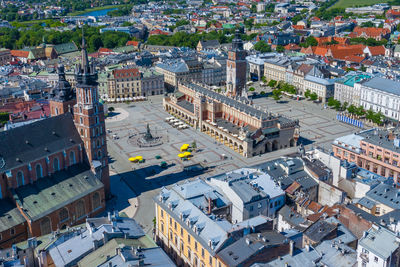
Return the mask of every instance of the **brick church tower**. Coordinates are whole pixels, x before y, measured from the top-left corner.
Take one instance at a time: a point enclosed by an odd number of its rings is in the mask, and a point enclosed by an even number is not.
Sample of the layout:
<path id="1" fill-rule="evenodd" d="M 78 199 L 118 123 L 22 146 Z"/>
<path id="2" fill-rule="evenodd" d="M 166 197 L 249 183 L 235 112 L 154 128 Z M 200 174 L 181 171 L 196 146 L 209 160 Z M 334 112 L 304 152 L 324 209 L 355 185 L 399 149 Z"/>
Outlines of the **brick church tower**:
<path id="1" fill-rule="evenodd" d="M 110 195 L 109 167 L 108 164 L 106 140 L 106 133 L 104 117 L 104 106 L 99 102 L 98 87 L 97 81 L 98 77 L 97 73 L 95 69 L 94 62 L 89 63 L 86 47 L 85 39 L 82 36 L 82 52 L 81 50 L 82 63 L 76 66 L 75 74 L 77 83 L 76 88 L 76 96 L 77 100 L 74 109 L 74 123 L 84 143 L 87 159 L 91 165 L 93 170 L 104 185 L 106 197 Z"/>
<path id="2" fill-rule="evenodd" d="M 227 95 L 234 97 L 238 96 L 242 96 L 246 83 L 247 68 L 246 59 L 246 51 L 243 50 L 243 43 L 241 39 L 239 30 L 236 30 L 234 38 L 232 42 L 232 50 L 228 52 L 227 69 L 226 71 L 227 79 L 226 83 L 227 87 Z"/>
<path id="3" fill-rule="evenodd" d="M 75 94 L 74 93 L 69 82 L 65 79 L 64 66 L 59 64 L 58 68 L 58 72 L 59 80 L 56 85 L 53 89 L 50 94 L 50 98 L 49 103 L 51 116 L 56 116 L 67 112 L 71 112 L 76 102 Z"/>

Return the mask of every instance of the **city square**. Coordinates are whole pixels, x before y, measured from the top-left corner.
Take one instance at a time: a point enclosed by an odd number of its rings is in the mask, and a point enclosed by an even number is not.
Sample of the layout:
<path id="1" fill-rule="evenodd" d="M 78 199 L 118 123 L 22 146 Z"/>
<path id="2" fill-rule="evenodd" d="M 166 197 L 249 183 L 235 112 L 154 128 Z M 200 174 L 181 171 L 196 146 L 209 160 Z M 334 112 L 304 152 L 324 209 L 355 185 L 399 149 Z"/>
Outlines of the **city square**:
<path id="1" fill-rule="evenodd" d="M 105 120 L 108 131 L 108 148 L 110 155 L 110 169 L 115 175 L 111 176 L 111 190 L 116 194 L 121 193 L 120 187 L 126 185 L 134 191 L 134 196 L 128 197 L 131 201 L 116 205 L 122 210 L 133 203 L 131 214 L 144 227 L 147 232 L 151 232 L 153 215 L 149 210 L 153 209 L 153 198 L 161 187 L 172 185 L 177 182 L 182 182 L 200 177 L 208 177 L 243 167 L 254 165 L 298 151 L 298 147 L 289 148 L 264 154 L 251 158 L 245 158 L 209 136 L 191 127 L 180 131 L 164 121 L 170 114 L 163 110 L 161 96 L 155 96 L 144 102 L 136 102 L 128 104 L 115 104 L 115 113 Z M 297 101 L 284 99 L 279 103 L 269 97 L 255 98 L 254 103 L 275 113 L 281 113 L 289 117 L 296 118 L 300 120 L 300 137 L 299 142 L 303 142 L 306 147 L 319 146 L 329 150 L 332 142 L 337 137 L 352 133 L 360 129 L 337 122 L 334 118 L 336 114 L 334 110 L 324 109 L 320 105 L 307 101 Z M 148 124 L 153 134 L 164 136 L 164 143 L 154 147 L 138 147 L 130 142 L 130 136 L 145 132 Z M 182 161 L 178 156 L 182 144 L 192 144 L 195 140 L 197 147 L 190 161 Z M 184 166 L 200 164 L 206 169 L 199 172 L 184 171 Z M 143 156 L 145 161 L 141 163 L 131 163 L 128 159 L 136 156 Z M 162 168 L 159 164 L 164 161 L 167 163 L 168 168 Z M 161 156 L 160 160 L 155 158 Z M 121 178 L 124 183 L 120 182 Z"/>

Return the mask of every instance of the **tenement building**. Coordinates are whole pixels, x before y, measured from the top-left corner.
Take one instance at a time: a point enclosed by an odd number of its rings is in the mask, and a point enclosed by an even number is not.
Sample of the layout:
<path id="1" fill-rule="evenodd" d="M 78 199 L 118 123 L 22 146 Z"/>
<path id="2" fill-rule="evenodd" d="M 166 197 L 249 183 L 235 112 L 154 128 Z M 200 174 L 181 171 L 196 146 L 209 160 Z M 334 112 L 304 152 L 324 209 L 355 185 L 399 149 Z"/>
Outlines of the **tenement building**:
<path id="1" fill-rule="evenodd" d="M 89 64 L 84 41 L 82 47 L 82 64 L 76 70 L 77 87 L 75 96 L 70 85 L 65 79 L 62 66 L 59 67 L 59 82 L 51 94 L 50 104 L 51 108 L 51 117 L 5 131 L 0 134 L 0 248 L 10 247 L 12 244 L 31 237 L 43 235 L 66 227 L 84 222 L 86 218 L 96 215 L 104 211 L 106 197 L 109 192 L 109 176 L 107 156 L 103 105 L 98 102 L 97 83 L 97 75 L 93 64 Z"/>
<path id="2" fill-rule="evenodd" d="M 164 109 L 170 113 L 179 117 L 194 127 L 209 135 L 235 151 L 246 157 L 250 157 L 288 147 L 292 147 L 296 145 L 299 134 L 299 124 L 298 120 L 293 120 L 280 115 L 273 114 L 262 110 L 250 104 L 248 100 L 244 98 L 231 98 L 222 94 L 217 93 L 202 86 L 194 83 L 185 82 L 179 84 L 177 92 L 164 97 L 163 101 Z"/>
<path id="3" fill-rule="evenodd" d="M 361 132 L 345 136 L 335 139 L 332 145 L 334 156 L 343 160 L 356 163 L 358 166 L 375 173 L 388 178 L 393 178 L 397 185 L 400 186 L 400 140 L 397 134 L 390 131 L 373 129 L 372 129 Z"/>

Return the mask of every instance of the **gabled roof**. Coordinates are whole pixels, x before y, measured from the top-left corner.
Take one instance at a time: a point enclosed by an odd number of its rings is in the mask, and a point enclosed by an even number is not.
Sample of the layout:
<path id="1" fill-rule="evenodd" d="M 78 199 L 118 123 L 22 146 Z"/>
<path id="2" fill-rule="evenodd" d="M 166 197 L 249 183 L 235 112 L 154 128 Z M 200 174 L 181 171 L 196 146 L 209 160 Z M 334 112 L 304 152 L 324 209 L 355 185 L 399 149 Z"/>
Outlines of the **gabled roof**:
<path id="1" fill-rule="evenodd" d="M 29 218 L 35 221 L 89 194 L 104 187 L 99 179 L 95 177 L 90 168 L 90 166 L 84 163 L 71 166 L 67 169 L 56 172 L 50 177 L 41 178 L 37 180 L 32 184 L 28 184 L 15 189 L 14 198 L 17 204 L 22 208 Z"/>
<path id="2" fill-rule="evenodd" d="M 17 50 L 11 50 L 11 54 L 13 57 L 17 57 L 28 58 L 29 56 L 30 51 L 29 53 L 29 51 Z"/>
<path id="3" fill-rule="evenodd" d="M 58 44 L 60 45 L 55 45 L 54 48 L 57 54 L 60 55 L 64 54 L 78 51 L 78 48 L 74 42 L 67 42 L 69 43 Z"/>
<path id="4" fill-rule="evenodd" d="M 26 165 L 41 158 L 44 158 L 53 153 L 64 150 L 82 143 L 80 136 L 75 127 L 71 113 L 66 113 L 61 115 L 42 120 L 6 131 L 0 132 L 0 156 L 4 159 L 5 163 L 4 167 L 0 169 L 1 172 L 12 169 L 20 165 Z"/>

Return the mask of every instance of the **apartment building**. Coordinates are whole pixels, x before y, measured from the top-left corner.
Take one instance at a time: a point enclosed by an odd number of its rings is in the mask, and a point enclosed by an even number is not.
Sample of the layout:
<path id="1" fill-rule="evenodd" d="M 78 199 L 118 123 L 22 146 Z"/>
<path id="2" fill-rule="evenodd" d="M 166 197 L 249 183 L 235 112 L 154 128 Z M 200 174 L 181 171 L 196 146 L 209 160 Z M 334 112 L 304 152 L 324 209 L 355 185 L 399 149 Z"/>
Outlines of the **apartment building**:
<path id="1" fill-rule="evenodd" d="M 257 169 L 245 168 L 244 168 L 209 178 L 208 183 L 221 189 L 223 193 L 227 195 L 232 204 L 232 222 L 240 222 L 244 220 L 252 218 L 261 214 L 272 218 L 275 217 L 276 211 L 284 205 L 285 201 L 285 192 L 280 187 L 267 173 Z"/>
<path id="2" fill-rule="evenodd" d="M 364 232 L 363 237 L 359 240 L 357 250 L 357 257 L 358 267 L 394 267 L 400 265 L 399 249 L 400 239 L 397 235 L 385 228 L 380 226 L 373 225 L 368 231 Z"/>
<path id="3" fill-rule="evenodd" d="M 331 79 L 327 79 L 322 76 L 306 75 L 304 78 L 304 82 L 303 89 L 305 93 L 308 89 L 311 93 L 316 93 L 318 97 L 319 101 L 320 101 L 324 103 L 328 100 L 327 99 L 334 96 L 334 81 L 336 80 Z"/>
<path id="4" fill-rule="evenodd" d="M 354 72 L 351 72 L 342 78 L 336 81 L 334 87 L 335 87 L 334 92 L 334 99 L 339 101 L 343 103 L 347 102 L 349 105 L 360 106 L 360 92 L 361 86 L 360 82 L 367 79 L 369 79 L 373 76 L 371 74 Z"/>
<path id="5" fill-rule="evenodd" d="M 269 59 L 266 59 L 264 63 L 264 75 L 267 80 L 284 81 L 286 81 L 286 70 L 290 63 L 290 61 L 287 57 L 283 57 L 280 56 Z"/>
<path id="6" fill-rule="evenodd" d="M 367 110 L 371 109 L 376 112 L 380 112 L 387 117 L 388 117 L 397 121 L 400 120 L 400 82 L 382 78 L 380 77 L 375 77 L 361 82 L 360 83 L 360 105 L 364 107 Z"/>
<path id="7" fill-rule="evenodd" d="M 132 97 L 141 95 L 141 90 L 140 73 L 137 68 L 132 68 L 128 69 L 119 69 L 113 70 L 111 74 L 108 78 L 108 97 L 112 99 L 129 99 L 129 97 L 133 98 Z"/>
<path id="8" fill-rule="evenodd" d="M 195 266 L 212 267 L 249 266 L 254 262 L 265 263 L 279 256 L 289 253 L 289 244 L 284 236 L 277 232 L 272 230 L 273 221 L 267 217 L 260 215 L 248 220 L 232 224 L 230 220 L 232 204 L 218 188 L 209 185 L 204 181 L 199 179 L 194 181 L 176 185 L 169 189 L 163 188 L 159 194 L 154 198 L 156 213 L 156 226 L 155 230 L 156 240 L 160 245 L 175 261 L 178 266 Z M 259 249 L 240 250 L 250 245 Z"/>
<path id="9" fill-rule="evenodd" d="M 140 76 L 140 95 L 145 96 L 158 95 L 162 95 L 164 92 L 164 75 L 163 75 L 152 69 L 141 69 Z"/>
<path id="10" fill-rule="evenodd" d="M 358 166 L 372 172 L 388 178 L 393 178 L 397 186 L 399 186 L 400 170 L 400 141 L 396 133 L 385 130 L 371 129 L 361 132 L 345 136 L 335 139 L 332 145 L 334 156 L 342 160 L 346 160 L 349 162 L 353 162 Z"/>
<path id="11" fill-rule="evenodd" d="M 202 63 L 195 59 L 191 58 L 186 60 L 182 59 L 175 59 L 166 61 L 156 64 L 155 69 L 158 72 L 164 75 L 165 88 L 170 91 L 178 87 L 179 82 L 186 81 L 196 81 L 200 82 L 202 79 Z"/>

